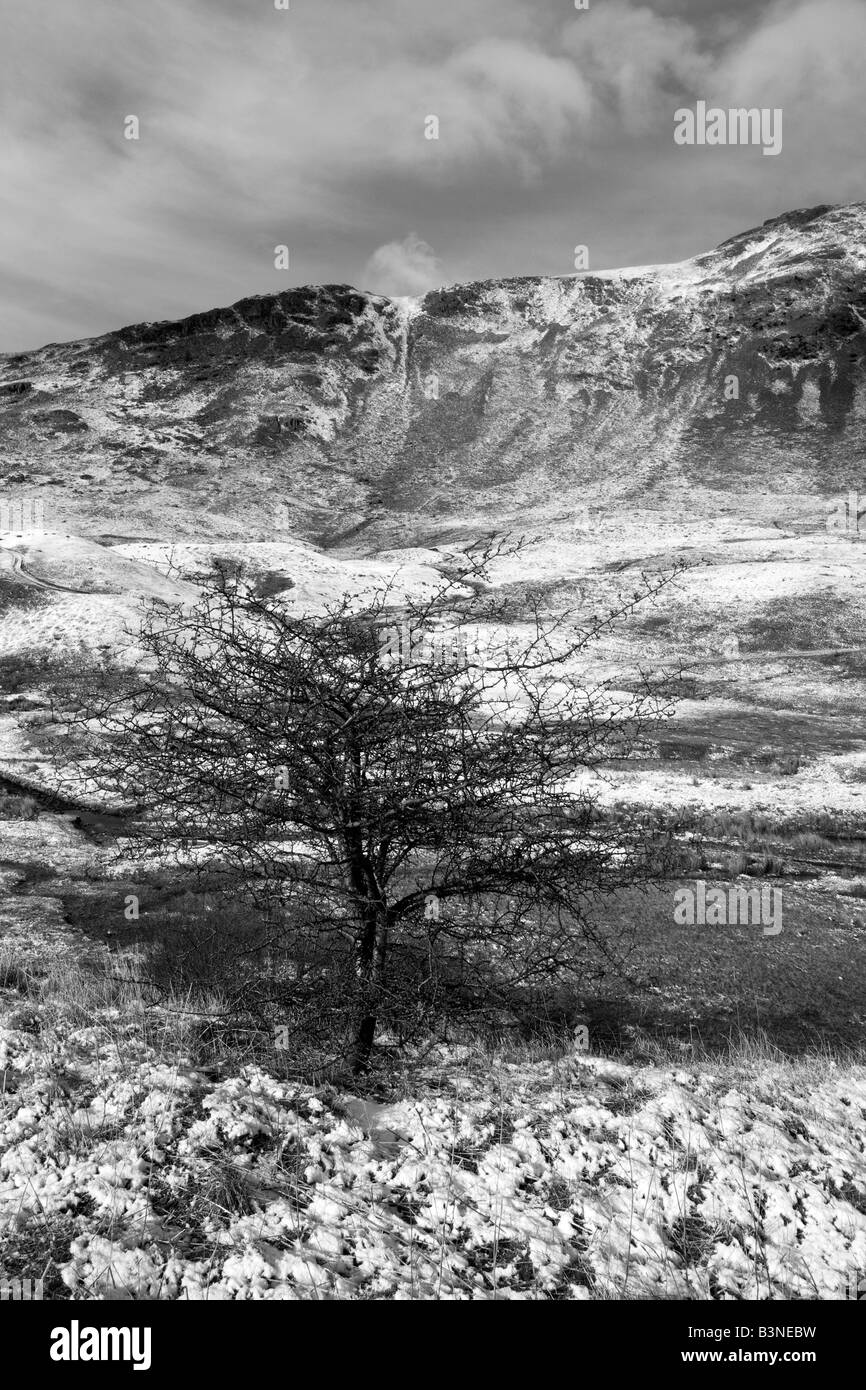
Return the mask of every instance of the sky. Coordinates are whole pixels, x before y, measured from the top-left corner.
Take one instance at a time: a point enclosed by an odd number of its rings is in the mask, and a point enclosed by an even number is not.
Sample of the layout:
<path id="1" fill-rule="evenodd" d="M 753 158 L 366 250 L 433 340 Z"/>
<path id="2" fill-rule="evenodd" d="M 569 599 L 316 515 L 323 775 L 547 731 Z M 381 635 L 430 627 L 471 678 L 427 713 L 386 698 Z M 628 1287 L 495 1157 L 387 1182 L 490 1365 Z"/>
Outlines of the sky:
<path id="1" fill-rule="evenodd" d="M 582 10 L 571 0 L 38 0 L 0 0 L 0 352 L 100 334 L 128 323 L 171 318 L 304 283 L 345 283 L 384 295 L 418 295 L 440 284 L 526 274 L 573 275 L 576 246 L 586 246 L 590 270 L 681 260 L 790 209 L 865 199 L 863 139 L 866 0 L 589 0 Z M 782 109 L 784 144 L 776 157 L 753 145 L 701 146 L 675 143 L 675 111 L 697 104 Z"/>

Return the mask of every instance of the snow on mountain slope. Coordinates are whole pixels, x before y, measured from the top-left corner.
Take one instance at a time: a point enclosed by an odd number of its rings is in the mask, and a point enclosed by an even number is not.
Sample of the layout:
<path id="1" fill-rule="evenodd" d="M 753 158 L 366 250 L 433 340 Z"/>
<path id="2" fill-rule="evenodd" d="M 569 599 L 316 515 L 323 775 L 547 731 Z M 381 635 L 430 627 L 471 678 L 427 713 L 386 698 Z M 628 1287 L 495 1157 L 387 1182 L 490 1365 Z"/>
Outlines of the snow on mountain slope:
<path id="1" fill-rule="evenodd" d="M 566 517 L 579 502 L 598 505 L 611 514 L 640 504 L 715 514 L 724 498 L 753 520 L 808 500 L 820 522 L 822 500 L 849 484 L 862 456 L 866 346 L 866 204 L 791 213 L 682 264 L 558 278 L 529 276 L 435 290 L 419 301 L 391 301 L 342 286 L 307 287 L 249 299 L 174 323 L 139 324 L 98 338 L 0 358 L 0 438 L 4 489 L 39 492 L 53 510 L 58 530 L 266 540 L 285 535 L 372 548 L 416 543 L 450 533 Z M 730 376 L 739 378 L 736 398 L 724 393 Z"/>

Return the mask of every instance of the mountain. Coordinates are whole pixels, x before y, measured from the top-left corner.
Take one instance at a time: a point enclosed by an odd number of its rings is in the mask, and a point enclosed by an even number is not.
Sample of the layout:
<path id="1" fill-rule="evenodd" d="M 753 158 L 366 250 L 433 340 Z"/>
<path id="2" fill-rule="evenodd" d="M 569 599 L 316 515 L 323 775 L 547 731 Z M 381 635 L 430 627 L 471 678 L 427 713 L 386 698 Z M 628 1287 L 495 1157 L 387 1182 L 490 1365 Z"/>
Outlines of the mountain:
<path id="1" fill-rule="evenodd" d="M 569 524 L 581 505 L 607 516 L 645 509 L 670 517 L 719 515 L 733 503 L 744 521 L 824 526 L 824 501 L 857 485 L 864 444 L 864 361 L 866 357 L 866 203 L 788 213 L 681 264 L 558 278 L 526 277 L 453 286 L 411 301 L 391 301 L 343 286 L 304 287 L 250 299 L 181 320 L 131 326 L 98 338 L 0 357 L 0 487 L 41 495 L 58 528 L 82 534 L 271 540 L 289 536 L 368 551 L 511 527 Z"/>
<path id="2" fill-rule="evenodd" d="M 644 667 L 686 668 L 676 719 L 641 773 L 617 772 L 604 795 L 659 804 L 774 808 L 781 818 L 832 811 L 838 825 L 858 818 L 866 787 L 866 510 L 859 530 L 859 487 L 866 479 L 866 203 L 789 212 L 681 264 L 554 278 L 527 277 L 455 286 L 397 302 L 342 286 L 300 287 L 171 322 L 135 325 L 100 337 L 0 358 L 0 501 L 38 497 L 45 508 L 44 534 L 0 537 L 0 669 L 0 688 L 13 691 L 36 655 L 70 659 L 117 643 L 142 597 L 167 602 L 192 596 L 217 559 L 245 565 L 263 591 L 306 611 L 344 593 L 370 592 L 399 566 L 401 583 L 414 591 L 435 580 L 446 550 L 512 532 L 529 538 L 524 551 L 493 566 L 493 583 L 510 597 L 518 624 L 539 606 L 574 627 L 634 588 L 642 572 L 687 568 L 656 600 L 593 646 L 587 675 L 627 684 Z M 29 756 L 0 713 L 0 760 Z"/>

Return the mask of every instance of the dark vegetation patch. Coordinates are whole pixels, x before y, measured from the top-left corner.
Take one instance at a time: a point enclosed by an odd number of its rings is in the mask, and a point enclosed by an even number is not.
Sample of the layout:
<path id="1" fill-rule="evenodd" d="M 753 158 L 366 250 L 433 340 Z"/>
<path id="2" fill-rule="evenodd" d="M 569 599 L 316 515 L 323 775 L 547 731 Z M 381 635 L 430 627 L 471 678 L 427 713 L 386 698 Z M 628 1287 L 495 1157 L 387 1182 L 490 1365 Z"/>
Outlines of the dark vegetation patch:
<path id="1" fill-rule="evenodd" d="M 24 995 L 29 994 L 33 986 L 33 977 L 31 972 L 23 966 L 12 961 L 6 960 L 0 960 L 0 989 L 12 991 Z"/>
<path id="2" fill-rule="evenodd" d="M 0 575 L 0 615 L 14 611 L 32 611 L 44 607 L 51 601 L 50 594 L 15 582 L 4 575 Z M 3 685 L 3 671 L 38 669 L 41 657 L 38 651 L 19 655 L 5 654 L 0 657 L 0 690 L 8 687 Z"/>
<path id="3" fill-rule="evenodd" d="M 828 1185 L 830 1194 L 834 1199 L 840 1198 L 845 1201 L 861 1215 L 866 1216 L 866 1189 L 856 1186 L 852 1180 L 845 1180 L 839 1185 L 831 1178 Z"/>
<path id="4" fill-rule="evenodd" d="M 73 411 L 64 409 L 34 413 L 33 419 L 44 427 L 52 434 L 61 434 L 87 432 L 89 428 L 85 421 Z"/>
<path id="5" fill-rule="evenodd" d="M 863 645 L 864 619 L 862 607 L 851 600 L 834 593 L 830 595 L 813 594 L 788 596 L 767 601 L 758 615 L 744 624 L 745 640 L 750 648 L 770 652 L 798 649 L 812 650 L 838 646 Z"/>
<path id="6" fill-rule="evenodd" d="M 9 1230 L 0 1235 L 0 1280 L 43 1280 L 42 1297 L 47 1301 L 67 1300 L 74 1296 L 59 1274 L 61 1266 L 69 1261 L 71 1244 L 79 1232 L 74 1217 L 68 1215 L 34 1221 L 20 1228 Z"/>
<path id="7" fill-rule="evenodd" d="M 0 781 L 0 821 L 7 820 L 18 820 L 31 821 L 37 818 L 39 814 L 39 806 L 34 798 L 26 794 L 20 795 L 7 793 L 2 788 L 2 781 Z"/>
<path id="8" fill-rule="evenodd" d="M 688 1268 L 706 1264 L 712 1252 L 715 1241 L 715 1230 L 701 1215 L 683 1215 L 675 1220 L 666 1233 L 668 1242 Z"/>
<path id="9" fill-rule="evenodd" d="M 482 1274 L 487 1285 L 494 1287 L 498 1284 L 507 1284 L 515 1289 L 530 1290 L 535 1283 L 535 1272 L 528 1247 L 514 1239 L 502 1237 L 497 1241 L 479 1245 L 466 1252 L 469 1267 Z"/>
<path id="10" fill-rule="evenodd" d="M 482 284 L 470 284 L 441 290 L 435 290 L 428 293 L 423 300 L 423 311 L 431 317 L 457 317 L 476 313 L 483 307 L 484 301 Z"/>
<path id="11" fill-rule="evenodd" d="M 674 889 L 678 886 L 694 888 L 695 878 L 668 887 L 625 891 L 603 906 L 599 916 L 637 918 L 638 929 L 623 972 L 612 971 L 603 988 L 584 1000 L 592 1051 L 630 1053 L 649 1039 L 675 1043 L 698 1054 L 723 1054 L 743 1037 L 768 1041 L 787 1055 L 795 1056 L 828 1046 L 861 1054 L 866 1028 L 866 928 L 852 920 L 851 910 L 821 888 L 774 879 L 773 886 L 782 891 L 782 933 L 765 938 L 761 925 L 674 925 Z M 706 885 L 728 891 L 737 882 L 706 875 Z M 743 880 L 746 889 L 763 886 L 760 879 Z"/>

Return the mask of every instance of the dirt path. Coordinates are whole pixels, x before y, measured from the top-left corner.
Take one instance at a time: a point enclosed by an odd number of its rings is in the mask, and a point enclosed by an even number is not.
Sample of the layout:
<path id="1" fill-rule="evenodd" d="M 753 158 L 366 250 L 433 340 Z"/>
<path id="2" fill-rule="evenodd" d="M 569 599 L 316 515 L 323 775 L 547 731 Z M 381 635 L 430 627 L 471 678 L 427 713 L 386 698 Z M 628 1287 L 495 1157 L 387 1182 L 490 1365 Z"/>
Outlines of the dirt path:
<path id="1" fill-rule="evenodd" d="M 5 572 L 11 576 L 14 581 L 25 587 L 78 594 L 88 594 L 99 591 L 80 589 L 62 585 L 40 577 L 34 574 L 25 568 L 22 557 L 10 551 L 0 548 L 0 572 Z"/>

